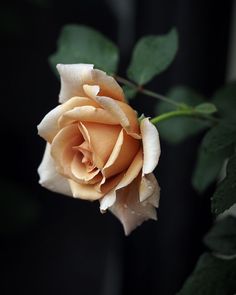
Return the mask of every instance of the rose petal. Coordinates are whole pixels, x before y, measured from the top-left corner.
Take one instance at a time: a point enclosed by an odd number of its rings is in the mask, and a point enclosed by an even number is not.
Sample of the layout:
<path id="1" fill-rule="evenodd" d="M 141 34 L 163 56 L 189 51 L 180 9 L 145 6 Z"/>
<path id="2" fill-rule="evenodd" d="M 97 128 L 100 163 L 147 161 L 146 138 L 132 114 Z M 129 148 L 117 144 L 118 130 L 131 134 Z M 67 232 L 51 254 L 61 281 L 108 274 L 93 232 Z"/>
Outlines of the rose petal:
<path id="1" fill-rule="evenodd" d="M 90 84 L 96 84 L 100 86 L 100 90 L 99 95 L 101 96 L 105 96 L 110 97 L 116 100 L 123 101 L 125 101 L 123 90 L 113 77 L 109 76 L 104 72 L 100 70 L 95 69 L 92 73 L 93 81 L 96 83 L 87 83 Z"/>
<path id="2" fill-rule="evenodd" d="M 80 127 L 79 127 L 86 140 L 87 141 L 88 141 L 90 145 L 90 149 L 92 150 L 93 157 L 93 161 L 97 168 L 103 168 L 109 157 L 113 149 L 118 137 L 121 127 L 116 125 L 108 125 L 96 123 L 85 122 L 81 123 L 80 122 Z"/>
<path id="3" fill-rule="evenodd" d="M 62 128 L 65 126 L 75 122 L 76 121 L 81 121 L 98 123 L 110 125 L 118 125 L 119 121 L 105 110 L 104 109 L 96 108 L 92 106 L 82 106 L 80 107 L 76 107 L 73 109 L 64 113 L 60 118 L 58 122 L 59 122 L 59 127 Z"/>
<path id="4" fill-rule="evenodd" d="M 128 104 L 118 101 L 116 101 L 108 97 L 100 96 L 96 96 L 96 101 L 106 110 L 120 122 L 121 126 L 125 129 L 127 133 L 137 139 L 141 138 L 139 134 L 139 126 L 136 113 Z"/>
<path id="5" fill-rule="evenodd" d="M 138 226 L 145 221 L 149 219 L 157 220 L 155 207 L 147 201 L 141 203 L 139 200 L 139 189 L 140 177 L 137 177 L 132 183 L 122 189 L 117 191 L 116 202 L 109 208 L 114 215 L 120 220 L 123 225 L 126 236 L 127 235 Z"/>
<path id="6" fill-rule="evenodd" d="M 105 200 L 101 200 L 101 204 L 100 209 L 103 213 L 109 206 L 113 205 L 116 199 L 116 191 L 125 187 L 129 185 L 139 174 L 142 168 L 142 148 L 140 148 L 140 149 L 136 155 L 128 169 L 125 172 L 117 185 L 109 194 L 104 196 Z M 107 200 L 110 198 L 112 198 L 112 200 Z"/>
<path id="7" fill-rule="evenodd" d="M 55 164 L 50 154 L 51 148 L 50 144 L 47 144 L 46 147 L 44 155 L 41 163 L 39 167 L 38 168 L 38 173 L 40 178 L 39 183 L 44 187 L 52 191 L 63 194 L 68 196 L 72 196 L 72 193 L 67 179 L 58 174 L 55 168 Z"/>
<path id="8" fill-rule="evenodd" d="M 73 177 L 71 174 L 71 163 L 73 159 L 74 155 L 76 151 L 72 148 L 81 144 L 83 140 L 83 137 L 79 130 L 77 125 L 69 125 L 62 129 L 55 137 L 52 142 L 51 147 L 51 154 L 55 162 L 56 167 L 57 171 L 58 171 L 65 176 L 69 177 Z"/>
<path id="9" fill-rule="evenodd" d="M 70 99 L 71 97 L 76 96 L 84 96 L 85 94 L 83 89 L 83 85 L 89 83 L 87 82 L 92 80 L 92 76 L 93 66 L 92 64 L 57 64 L 57 69 L 60 75 L 61 81 L 61 90 L 59 96 L 59 103 L 63 103 Z"/>
<path id="10" fill-rule="evenodd" d="M 148 118 L 144 118 L 141 122 L 140 126 L 143 144 L 144 159 L 143 168 L 143 175 L 151 173 L 154 170 L 158 163 L 161 151 L 160 145 L 159 136 L 158 132 L 155 126 L 150 122 Z"/>
<path id="11" fill-rule="evenodd" d="M 84 184 L 80 184 L 72 180 L 68 180 L 69 182 L 73 197 L 92 201 L 100 199 L 104 194 L 95 190 L 94 185 Z"/>
<path id="12" fill-rule="evenodd" d="M 140 141 L 130 136 L 125 132 L 121 130 L 116 143 L 110 156 L 107 162 L 102 171 L 103 175 L 106 177 L 110 177 L 121 172 L 125 170 L 129 167 L 137 152 L 140 146 Z"/>
<path id="13" fill-rule="evenodd" d="M 82 97 L 73 97 L 65 103 L 56 107 L 46 115 L 38 126 L 38 131 L 39 135 L 45 139 L 47 141 L 51 143 L 54 137 L 58 132 L 59 130 L 58 121 L 61 116 L 66 112 L 76 107 L 84 106 L 88 106 L 99 107 L 99 105 L 93 100 L 88 98 Z"/>
<path id="14" fill-rule="evenodd" d="M 139 198 L 140 202 L 143 202 L 149 198 L 149 203 L 151 201 L 153 206 L 158 207 L 159 202 L 160 188 L 156 179 L 153 173 L 151 173 L 142 177 L 140 182 L 139 191 Z M 150 198 L 150 197 L 154 195 L 154 196 L 158 196 L 158 198 Z"/>
<path id="15" fill-rule="evenodd" d="M 99 70 L 93 70 L 93 65 L 89 64 L 69 64 L 65 65 L 59 64 L 58 63 L 57 68 L 61 78 L 61 90 L 59 96 L 59 102 L 64 102 L 74 96 L 84 96 L 84 92 L 83 87 L 84 84 L 94 85 L 98 85 L 100 88 L 100 94 L 112 97 L 114 99 L 124 101 L 124 96 L 122 88 L 118 84 L 113 77 L 109 76 L 104 72 Z"/>

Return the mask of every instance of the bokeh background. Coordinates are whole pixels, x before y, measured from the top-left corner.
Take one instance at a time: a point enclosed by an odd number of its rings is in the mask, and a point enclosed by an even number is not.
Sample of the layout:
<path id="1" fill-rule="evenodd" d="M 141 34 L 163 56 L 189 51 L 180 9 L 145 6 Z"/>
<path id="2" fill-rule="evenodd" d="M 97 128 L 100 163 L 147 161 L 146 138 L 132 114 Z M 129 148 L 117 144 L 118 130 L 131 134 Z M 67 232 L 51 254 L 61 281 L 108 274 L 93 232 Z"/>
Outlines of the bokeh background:
<path id="1" fill-rule="evenodd" d="M 218 2 L 195 0 L 156 1 L 114 0 L 69 0 L 65 1 L 47 0 L 20 0 L 1 3 L 0 16 L 1 50 L 1 135 L 0 224 L 1 246 L 0 257 L 1 279 L 0 294 L 55 294 L 108 295 L 147 294 L 172 295 L 179 291 L 183 283 L 192 270 L 199 256 L 204 250 L 202 238 L 211 225 L 209 191 L 203 196 L 198 196 L 191 186 L 191 176 L 196 159 L 197 147 L 201 136 L 189 138 L 177 146 L 172 146 L 162 140 L 162 156 L 156 174 L 162 188 L 158 222 L 148 221 L 128 237 L 124 236 L 122 227 L 118 220 L 109 213 L 100 215 L 98 204 L 72 199 L 49 192 L 38 185 L 37 168 L 41 160 L 44 148 L 44 142 L 37 134 L 37 125 L 46 113 L 57 104 L 60 85 L 49 66 L 48 56 L 56 50 L 56 42 L 63 25 L 70 23 L 85 24 L 98 30 L 118 44 L 121 53 L 120 74 L 124 75 L 128 64 L 133 46 L 140 37 L 147 34 L 164 34 L 175 25 L 179 31 L 180 45 L 176 59 L 169 69 L 147 86 L 151 89 L 164 94 L 171 86 L 187 84 L 208 97 L 230 77 L 230 46 L 232 37 L 233 1 Z M 155 99 L 139 96 L 130 103 L 140 112 L 150 116 L 154 115 Z"/>

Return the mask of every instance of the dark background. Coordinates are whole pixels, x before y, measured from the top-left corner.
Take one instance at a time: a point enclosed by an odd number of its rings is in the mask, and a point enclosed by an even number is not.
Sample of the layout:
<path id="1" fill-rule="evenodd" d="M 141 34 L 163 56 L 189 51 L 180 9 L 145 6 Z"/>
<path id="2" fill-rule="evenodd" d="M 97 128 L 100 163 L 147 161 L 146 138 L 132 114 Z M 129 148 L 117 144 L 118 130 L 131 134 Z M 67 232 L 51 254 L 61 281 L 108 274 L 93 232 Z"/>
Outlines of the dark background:
<path id="1" fill-rule="evenodd" d="M 198 196 L 191 187 L 191 174 L 195 163 L 197 147 L 200 137 L 189 139 L 177 146 L 171 146 L 162 140 L 162 153 L 161 160 L 156 172 L 160 184 L 162 188 L 158 222 L 149 221 L 136 230 L 128 237 L 124 237 L 122 227 L 118 220 L 109 213 L 102 216 L 99 212 L 98 204 L 72 199 L 49 192 L 38 185 L 37 168 L 41 160 L 45 142 L 37 135 L 37 125 L 46 113 L 57 104 L 60 85 L 50 68 L 46 58 L 56 50 L 56 43 L 60 30 L 65 23 L 76 23 L 88 25 L 100 31 L 119 45 L 121 52 L 120 74 L 124 74 L 135 40 L 146 34 L 165 34 L 173 25 L 178 28 L 180 39 L 180 47 L 176 60 L 170 68 L 149 84 L 148 88 L 163 93 L 176 84 L 185 84 L 208 96 L 220 86 L 224 84 L 231 12 L 231 1 L 218 2 L 206 1 L 161 1 L 109 0 L 105 1 L 88 0 L 84 1 L 23 0 L 19 1 L 9 1 L 1 5 L 0 16 L 1 48 L 1 167 L 0 227 L 1 239 L 0 266 L 2 270 L 0 289 L 0 294 L 94 294 L 109 295 L 146 294 L 173 295 L 180 289 L 186 278 L 191 272 L 199 256 L 204 249 L 201 239 L 211 225 L 209 192 L 204 196 Z M 152 117 L 155 100 L 140 96 L 131 104 L 139 111 Z"/>

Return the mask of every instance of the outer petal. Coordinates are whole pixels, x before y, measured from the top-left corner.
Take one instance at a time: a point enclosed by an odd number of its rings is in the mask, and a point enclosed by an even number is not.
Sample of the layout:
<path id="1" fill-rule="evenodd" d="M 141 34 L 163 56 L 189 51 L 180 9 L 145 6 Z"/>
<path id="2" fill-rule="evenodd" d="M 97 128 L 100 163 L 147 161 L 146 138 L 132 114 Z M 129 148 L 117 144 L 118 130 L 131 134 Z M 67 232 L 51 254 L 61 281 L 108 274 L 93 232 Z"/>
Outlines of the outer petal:
<path id="1" fill-rule="evenodd" d="M 67 125 L 77 121 L 81 121 L 98 123 L 110 125 L 118 125 L 119 123 L 120 122 L 105 110 L 100 108 L 96 108 L 92 106 L 82 106 L 80 107 L 76 107 L 66 112 L 61 116 L 59 120 L 59 124 L 60 128 L 62 128 Z"/>
<path id="2" fill-rule="evenodd" d="M 160 145 L 159 136 L 158 132 L 155 126 L 150 122 L 148 118 L 144 118 L 141 122 L 140 126 L 143 144 L 144 157 L 143 170 L 143 175 L 151 173 L 154 170 L 158 163 L 161 151 Z"/>
<path id="3" fill-rule="evenodd" d="M 100 89 L 99 94 L 108 96 L 114 99 L 124 101 L 124 96 L 122 88 L 118 84 L 113 77 L 109 76 L 104 72 L 99 70 L 93 70 L 93 65 L 89 64 L 72 64 L 66 65 L 58 64 L 57 67 L 59 73 L 61 77 L 61 91 L 59 95 L 59 102 L 63 103 L 69 99 L 73 96 L 84 96 L 84 92 L 83 87 L 84 84 L 95 85 L 99 85 Z"/>
<path id="4" fill-rule="evenodd" d="M 117 191 L 117 195 L 116 202 L 110 208 L 111 212 L 120 220 L 123 225 L 126 236 L 127 235 L 138 226 L 148 219 L 152 219 L 157 220 L 155 207 L 150 203 L 148 201 L 142 202 L 139 201 L 139 193 L 138 195 L 140 178 L 138 176 L 131 184 L 126 187 L 122 189 Z"/>
<path id="5" fill-rule="evenodd" d="M 91 64 L 69 64 L 65 65 L 61 64 L 57 64 L 57 69 L 60 75 L 61 79 L 61 90 L 59 96 L 59 103 L 63 103 L 70 99 L 71 97 L 76 96 L 84 96 L 85 94 L 83 90 L 83 85 L 89 83 L 87 82 L 92 80 L 92 75 L 93 65 Z"/>
<path id="6" fill-rule="evenodd" d="M 115 203 L 117 191 L 130 185 L 139 174 L 142 168 L 142 148 L 140 148 L 140 149 L 133 160 L 130 166 L 124 174 L 122 178 L 116 187 L 106 195 L 104 197 L 100 202 L 100 208 L 101 212 L 104 212 Z M 137 189 L 137 193 L 138 195 L 138 191 Z"/>
<path id="7" fill-rule="evenodd" d="M 102 96 L 97 96 L 95 100 L 99 103 L 101 107 L 102 107 L 106 110 L 119 121 L 121 126 L 125 129 L 127 133 L 137 139 L 141 138 L 139 134 L 139 125 L 136 112 L 127 104 L 123 102 L 117 101 L 114 100 L 108 97 Z"/>
<path id="8" fill-rule="evenodd" d="M 97 107 L 98 105 L 94 100 L 84 97 L 73 97 L 65 103 L 61 105 L 58 106 L 52 110 L 46 115 L 38 126 L 38 131 L 39 135 L 45 139 L 47 141 L 51 143 L 51 142 L 59 130 L 58 121 L 61 116 L 66 112 L 76 107 L 86 106 L 90 106 Z"/>
<path id="9" fill-rule="evenodd" d="M 41 163 L 38 169 L 38 173 L 40 178 L 39 183 L 44 187 L 52 191 L 63 194 L 68 196 L 72 196 L 72 193 L 67 179 L 58 174 L 55 168 L 55 164 L 50 154 L 51 147 L 49 143 L 48 145 L 47 143 L 44 155 Z"/>

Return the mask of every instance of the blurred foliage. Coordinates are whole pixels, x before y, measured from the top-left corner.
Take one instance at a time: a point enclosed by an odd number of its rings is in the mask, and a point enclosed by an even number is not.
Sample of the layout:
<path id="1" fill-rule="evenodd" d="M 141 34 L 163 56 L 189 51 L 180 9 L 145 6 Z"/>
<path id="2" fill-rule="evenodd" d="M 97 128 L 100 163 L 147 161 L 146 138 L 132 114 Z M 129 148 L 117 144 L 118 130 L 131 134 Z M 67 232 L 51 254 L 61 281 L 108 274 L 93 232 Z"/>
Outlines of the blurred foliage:
<path id="1" fill-rule="evenodd" d="M 173 61 L 177 51 L 178 47 L 178 35 L 176 29 L 173 28 L 170 32 L 165 35 L 159 36 L 146 36 L 140 39 L 135 46 L 132 56 L 131 62 L 128 68 L 127 75 L 131 80 L 135 82 L 139 85 L 144 85 L 152 79 L 157 75 L 164 71 Z"/>
<path id="2" fill-rule="evenodd" d="M 158 129 L 160 133 L 161 138 L 173 144 L 176 144 L 182 141 L 188 137 L 196 134 L 210 126 L 208 121 L 199 120 L 198 118 L 188 117 L 175 117 L 168 120 L 158 123 Z M 190 88 L 182 86 L 178 86 L 173 88 L 167 93 L 167 97 L 179 103 L 188 105 L 193 107 L 200 104 L 204 102 L 204 98 L 199 94 L 194 91 Z M 177 108 L 173 105 L 169 104 L 166 102 L 161 102 L 157 104 L 156 111 L 157 114 L 161 114 L 175 110 Z"/>
<path id="3" fill-rule="evenodd" d="M 205 237 L 204 239 L 204 243 L 214 252 L 219 253 L 223 255 L 236 255 L 236 218 L 232 216 L 229 215 L 224 218 L 217 221 L 216 221 L 214 225 L 210 231 Z"/>
<path id="4" fill-rule="evenodd" d="M 236 259 L 228 260 L 221 259 L 216 257 L 211 254 L 206 253 L 201 256 L 197 264 L 195 269 L 192 274 L 187 280 L 182 289 L 178 294 L 179 295 L 231 295 L 235 294 L 236 290 Z"/>
<path id="5" fill-rule="evenodd" d="M 229 160 L 227 165 L 226 176 L 219 184 L 216 189 L 215 193 L 213 194 L 212 201 L 212 209 L 213 213 L 218 214 L 223 212 L 227 209 L 229 209 L 235 202 L 236 204 L 236 152 Z"/>
<path id="6" fill-rule="evenodd" d="M 106 72 L 111 73 L 115 73 L 117 70 L 119 55 L 117 47 L 109 40 L 100 33 L 91 28 L 85 26 L 79 25 L 72 25 L 66 25 L 62 30 L 58 42 L 57 50 L 54 54 L 50 56 L 49 61 L 52 67 L 53 71 L 56 71 L 56 65 L 60 63 L 68 64 L 79 63 L 85 63 L 94 64 L 95 68 L 100 69 Z"/>

